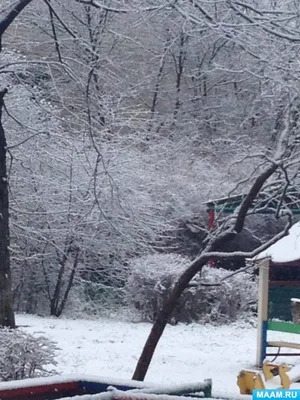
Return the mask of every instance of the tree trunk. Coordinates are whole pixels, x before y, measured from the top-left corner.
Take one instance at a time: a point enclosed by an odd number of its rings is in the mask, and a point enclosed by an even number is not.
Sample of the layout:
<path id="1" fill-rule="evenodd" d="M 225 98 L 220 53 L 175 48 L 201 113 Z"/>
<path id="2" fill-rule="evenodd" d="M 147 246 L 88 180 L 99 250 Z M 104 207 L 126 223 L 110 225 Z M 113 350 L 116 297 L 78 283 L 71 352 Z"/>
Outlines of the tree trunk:
<path id="1" fill-rule="evenodd" d="M 155 350 L 161 336 L 183 291 L 184 291 L 193 277 L 202 267 L 208 261 L 208 257 L 203 256 L 196 260 L 191 265 L 180 277 L 166 302 L 165 302 L 154 323 L 143 350 L 137 365 L 132 379 L 142 381 L 144 380 L 146 374 L 150 364 Z"/>
<path id="2" fill-rule="evenodd" d="M 21 12 L 26 6 L 30 4 L 32 0 L 19 0 L 14 6 L 10 12 L 1 20 L 0 21 L 0 53 L 2 49 L 2 39 L 3 35 L 8 28 L 13 22 L 15 19 Z"/>
<path id="3" fill-rule="evenodd" d="M 4 104 L 4 97 L 7 92 L 7 89 L 0 91 L 0 326 L 5 326 L 13 328 L 15 327 L 15 321 L 13 309 L 12 284 L 11 279 L 9 246 L 10 242 L 9 227 L 9 206 L 8 187 L 6 163 L 6 155 L 7 147 L 4 129 L 2 123 L 2 112 Z"/>
<path id="4" fill-rule="evenodd" d="M 6 157 L 7 147 L 4 129 L 2 123 L 2 113 L 4 105 L 4 97 L 8 90 L 6 89 L 0 91 L 0 326 L 5 326 L 15 328 L 15 321 L 13 307 L 13 301 L 12 286 L 10 266 L 10 260 L 9 247 L 10 243 L 9 222 L 9 204 L 8 187 L 6 163 Z M 19 0 L 14 5 L 7 15 L 0 20 L 0 53 L 2 50 L 2 38 L 5 32 L 24 8 L 31 3 L 32 0 Z"/>
<path id="5" fill-rule="evenodd" d="M 242 203 L 238 212 L 234 226 L 226 231 L 213 238 L 199 257 L 194 260 L 178 279 L 169 297 L 165 302 L 154 323 L 150 333 L 147 339 L 133 375 L 132 379 L 136 380 L 143 381 L 145 377 L 149 367 L 157 345 L 171 316 L 174 309 L 181 295 L 195 275 L 200 271 L 210 258 L 207 253 L 218 251 L 226 243 L 234 239 L 238 234 L 242 232 L 247 214 L 251 205 L 259 193 L 262 187 L 267 180 L 277 170 L 278 165 L 275 163 L 269 165 L 256 179 Z"/>

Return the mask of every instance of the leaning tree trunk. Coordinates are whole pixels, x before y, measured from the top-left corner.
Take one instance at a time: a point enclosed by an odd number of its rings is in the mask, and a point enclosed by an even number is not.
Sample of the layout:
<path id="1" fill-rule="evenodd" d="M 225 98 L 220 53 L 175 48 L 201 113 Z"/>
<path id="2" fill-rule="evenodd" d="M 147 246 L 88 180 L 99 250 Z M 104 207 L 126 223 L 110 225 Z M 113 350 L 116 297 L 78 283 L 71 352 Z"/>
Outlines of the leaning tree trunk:
<path id="1" fill-rule="evenodd" d="M 167 324 L 183 292 L 196 274 L 200 272 L 202 268 L 209 260 L 209 252 L 219 251 L 225 243 L 229 242 L 242 232 L 247 214 L 250 207 L 260 191 L 262 187 L 267 180 L 278 168 L 278 163 L 271 163 L 256 179 L 242 203 L 238 212 L 235 223 L 232 229 L 219 234 L 216 238 L 212 239 L 200 256 L 193 261 L 186 270 L 182 273 L 169 296 L 165 302 L 154 323 L 145 344 L 135 369 L 132 379 L 136 380 L 143 381 L 146 375 L 156 348 Z"/>
<path id="2" fill-rule="evenodd" d="M 0 91 L 0 326 L 5 326 L 13 328 L 15 327 L 15 321 L 13 309 L 12 287 L 10 267 L 10 261 L 9 246 L 10 242 L 9 227 L 9 206 L 8 187 L 6 163 L 6 157 L 7 147 L 4 129 L 2 123 L 2 112 L 4 104 L 4 97 L 7 92 L 7 89 Z"/>

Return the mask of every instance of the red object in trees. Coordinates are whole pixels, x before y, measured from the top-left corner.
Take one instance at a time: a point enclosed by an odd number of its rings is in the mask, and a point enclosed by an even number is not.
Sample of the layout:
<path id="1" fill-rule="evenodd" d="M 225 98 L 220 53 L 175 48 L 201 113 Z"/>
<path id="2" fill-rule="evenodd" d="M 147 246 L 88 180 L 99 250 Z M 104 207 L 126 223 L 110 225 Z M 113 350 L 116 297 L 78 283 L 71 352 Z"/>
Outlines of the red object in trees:
<path id="1" fill-rule="evenodd" d="M 214 227 L 215 219 L 215 211 L 213 210 L 208 210 L 208 225 L 209 231 L 212 231 Z M 210 259 L 209 262 L 211 268 L 212 266 L 212 269 L 215 265 L 215 261 L 214 259 Z"/>
<path id="2" fill-rule="evenodd" d="M 214 227 L 215 218 L 215 214 L 214 210 L 208 210 L 208 227 L 210 231 L 212 231 Z"/>

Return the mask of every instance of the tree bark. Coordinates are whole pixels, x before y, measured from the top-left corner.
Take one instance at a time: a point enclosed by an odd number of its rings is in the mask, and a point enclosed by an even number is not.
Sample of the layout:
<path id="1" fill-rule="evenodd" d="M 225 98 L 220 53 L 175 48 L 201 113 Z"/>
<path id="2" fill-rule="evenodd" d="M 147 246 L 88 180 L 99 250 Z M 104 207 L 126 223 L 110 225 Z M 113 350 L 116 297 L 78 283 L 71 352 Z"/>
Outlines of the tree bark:
<path id="1" fill-rule="evenodd" d="M 188 268 L 182 273 L 175 285 L 169 297 L 164 304 L 155 321 L 147 339 L 133 375 L 132 379 L 136 380 L 143 381 L 145 377 L 149 367 L 157 345 L 160 339 L 176 305 L 182 293 L 188 286 L 193 277 L 200 271 L 210 258 L 208 253 L 218 251 L 222 245 L 234 239 L 243 229 L 246 217 L 250 207 L 260 191 L 262 187 L 267 180 L 278 168 L 278 164 L 270 164 L 257 178 L 243 201 L 238 212 L 234 226 L 230 229 L 220 234 L 210 242 L 200 256 L 192 262 Z"/>
<path id="2" fill-rule="evenodd" d="M 0 91 L 0 326 L 5 326 L 15 328 L 15 320 L 13 308 L 12 279 L 11 281 L 10 259 L 9 248 L 10 243 L 9 220 L 9 199 L 7 173 L 6 162 L 6 158 L 7 146 L 5 134 L 2 122 L 2 113 L 4 105 L 4 97 L 8 90 L 6 89 Z M 10 11 L 0 22 L 0 53 L 2 50 L 2 41 L 3 35 L 16 18 L 26 6 L 30 4 L 32 0 L 19 0 Z"/>
<path id="3" fill-rule="evenodd" d="M 2 49 L 2 37 L 5 32 L 15 19 L 21 12 L 32 0 L 19 0 L 15 6 L 12 9 L 6 16 L 6 17 L 1 20 L 0 21 L 0 53 Z"/>
<path id="4" fill-rule="evenodd" d="M 6 157 L 7 147 L 4 129 L 2 122 L 2 114 L 4 103 L 4 97 L 7 92 L 7 89 L 0 91 L 0 326 L 5 326 L 15 328 L 15 321 L 13 309 L 12 283 L 11 278 L 9 246 L 10 242 L 9 223 L 9 199 L 8 186 L 6 162 Z"/>

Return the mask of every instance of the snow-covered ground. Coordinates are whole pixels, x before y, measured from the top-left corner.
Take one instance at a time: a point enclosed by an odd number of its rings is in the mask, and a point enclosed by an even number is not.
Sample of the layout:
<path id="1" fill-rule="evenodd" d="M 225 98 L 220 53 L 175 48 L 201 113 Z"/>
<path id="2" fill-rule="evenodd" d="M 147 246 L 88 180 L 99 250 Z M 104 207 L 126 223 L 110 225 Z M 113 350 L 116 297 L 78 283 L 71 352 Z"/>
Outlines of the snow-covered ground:
<path id="1" fill-rule="evenodd" d="M 199 382 L 206 378 L 213 378 L 213 393 L 231 393 L 240 394 L 236 382 L 239 371 L 244 368 L 252 368 L 255 362 L 256 348 L 256 329 L 250 323 L 240 322 L 229 325 L 217 326 L 195 324 L 189 325 L 180 324 L 176 326 L 168 326 L 155 353 L 146 381 L 157 383 L 176 383 Z M 61 350 L 58 355 L 58 371 L 67 374 L 85 374 L 116 378 L 130 379 L 147 336 L 151 328 L 151 324 L 141 323 L 120 322 L 104 319 L 94 320 L 75 320 L 44 318 L 26 315 L 17 315 L 17 325 L 23 325 L 25 330 L 31 333 L 42 334 L 57 342 Z M 283 339 L 285 334 L 272 332 L 270 338 Z M 300 339 L 298 335 L 289 335 L 288 340 Z"/>
<path id="2" fill-rule="evenodd" d="M 199 382 L 206 378 L 212 378 L 214 391 L 231 392 L 238 393 L 236 382 L 237 375 L 241 368 L 253 366 L 255 360 L 256 330 L 248 324 L 237 323 L 231 325 L 217 327 L 197 324 L 187 325 L 168 326 L 158 346 L 146 380 L 150 382 L 169 383 Z M 75 320 L 44 318 L 26 315 L 17 315 L 17 324 L 25 326 L 25 330 L 31 333 L 42 333 L 56 342 L 61 350 L 58 355 L 58 370 L 64 374 L 77 373 L 129 379 L 132 376 L 136 363 L 150 329 L 151 324 L 141 323 L 118 322 L 102 319 L 97 321 L 85 320 Z"/>

